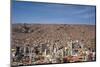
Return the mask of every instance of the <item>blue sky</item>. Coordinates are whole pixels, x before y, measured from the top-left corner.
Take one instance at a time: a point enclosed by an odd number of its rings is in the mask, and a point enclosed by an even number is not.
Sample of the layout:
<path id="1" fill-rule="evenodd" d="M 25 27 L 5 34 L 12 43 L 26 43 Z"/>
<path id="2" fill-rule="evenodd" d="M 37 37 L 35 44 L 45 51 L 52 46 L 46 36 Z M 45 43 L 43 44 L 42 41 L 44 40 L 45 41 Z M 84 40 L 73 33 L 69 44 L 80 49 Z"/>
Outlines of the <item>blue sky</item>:
<path id="1" fill-rule="evenodd" d="M 95 6 L 88 6 L 76 5 L 72 5 L 66 4 L 68 5 L 54 4 L 45 3 L 31 2 L 27 2 L 13 1 L 12 6 L 12 23 L 30 23 L 45 24 L 90 24 L 94 25 L 95 23 Z"/>

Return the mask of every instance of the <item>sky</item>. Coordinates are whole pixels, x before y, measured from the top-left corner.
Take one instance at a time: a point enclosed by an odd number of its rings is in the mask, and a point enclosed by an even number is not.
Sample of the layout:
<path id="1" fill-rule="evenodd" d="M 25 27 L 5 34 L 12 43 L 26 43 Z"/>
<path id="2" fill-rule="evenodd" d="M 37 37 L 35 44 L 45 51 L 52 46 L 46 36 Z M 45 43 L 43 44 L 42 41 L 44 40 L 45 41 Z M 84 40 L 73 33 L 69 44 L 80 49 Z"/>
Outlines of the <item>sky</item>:
<path id="1" fill-rule="evenodd" d="M 13 1 L 11 8 L 12 8 L 11 11 L 11 15 L 12 23 L 28 23 L 43 24 L 88 24 L 95 25 L 96 17 L 95 19 L 96 15 L 95 17 L 96 8 L 95 6 L 85 5 L 80 5 L 64 4 L 56 4 L 50 3 L 52 4 L 48 3 L 32 2 L 27 2 Z"/>

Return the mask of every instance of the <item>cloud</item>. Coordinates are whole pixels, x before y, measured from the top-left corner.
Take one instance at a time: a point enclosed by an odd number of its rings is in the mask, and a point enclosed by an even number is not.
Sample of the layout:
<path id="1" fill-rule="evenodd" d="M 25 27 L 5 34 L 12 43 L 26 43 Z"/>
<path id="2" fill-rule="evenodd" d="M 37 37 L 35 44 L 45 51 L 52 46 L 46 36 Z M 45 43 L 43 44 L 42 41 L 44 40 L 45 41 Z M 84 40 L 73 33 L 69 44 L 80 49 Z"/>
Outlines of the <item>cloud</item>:
<path id="1" fill-rule="evenodd" d="M 25 23 L 29 22 L 33 22 L 31 23 L 35 22 L 48 23 L 61 23 L 59 22 L 64 23 L 74 22 L 72 23 L 74 24 L 81 23 L 85 23 L 89 24 L 87 23 L 91 24 L 89 23 L 93 24 L 89 21 L 93 21 L 94 24 L 95 22 L 95 6 L 91 6 L 75 5 L 67 5 L 63 4 L 65 5 L 59 4 L 50 4 L 46 3 L 30 2 L 14 2 L 12 6 L 13 6 L 12 13 L 13 21 L 20 22 L 20 23 L 23 22 L 27 22 Z"/>

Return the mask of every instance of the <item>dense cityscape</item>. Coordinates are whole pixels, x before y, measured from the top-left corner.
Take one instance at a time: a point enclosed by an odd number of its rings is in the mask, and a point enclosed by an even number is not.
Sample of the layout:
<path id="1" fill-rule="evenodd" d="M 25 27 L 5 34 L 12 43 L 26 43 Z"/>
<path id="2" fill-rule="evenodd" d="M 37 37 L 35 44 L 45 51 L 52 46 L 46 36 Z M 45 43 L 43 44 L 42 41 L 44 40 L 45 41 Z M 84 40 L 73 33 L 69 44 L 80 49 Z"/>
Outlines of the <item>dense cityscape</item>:
<path id="1" fill-rule="evenodd" d="M 14 24 L 16 25 L 12 25 L 12 37 L 11 44 L 12 42 L 11 55 L 11 64 L 12 66 L 29 65 L 34 64 L 32 65 L 41 64 L 46 64 L 65 63 L 82 62 L 94 61 L 96 60 L 96 56 L 95 51 L 96 53 L 95 44 L 95 26 L 93 25 L 70 25 L 64 24 L 58 25 L 54 24 L 48 25 L 50 24 L 45 25 L 37 24 L 29 25 L 31 24 Z"/>

